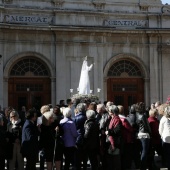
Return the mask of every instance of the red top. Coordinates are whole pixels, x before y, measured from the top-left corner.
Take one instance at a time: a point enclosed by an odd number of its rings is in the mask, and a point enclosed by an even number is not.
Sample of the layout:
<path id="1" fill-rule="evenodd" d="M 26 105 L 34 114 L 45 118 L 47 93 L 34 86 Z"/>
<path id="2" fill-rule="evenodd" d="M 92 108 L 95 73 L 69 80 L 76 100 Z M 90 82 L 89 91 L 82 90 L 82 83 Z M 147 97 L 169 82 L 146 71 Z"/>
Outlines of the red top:
<path id="1" fill-rule="evenodd" d="M 116 128 L 117 125 L 121 124 L 121 120 L 120 120 L 119 116 L 116 116 L 112 117 L 112 118 L 109 125 L 109 129 L 114 130 L 112 129 Z M 113 136 L 109 136 L 109 139 L 112 146 L 114 146 L 114 142 L 115 144 Z"/>
<path id="2" fill-rule="evenodd" d="M 128 121 L 127 120 L 125 116 L 119 115 L 119 117 L 121 120 L 123 128 L 122 129 L 122 133 L 123 141 L 126 143 L 133 143 L 134 141 L 134 131 L 132 127 Z"/>
<path id="3" fill-rule="evenodd" d="M 159 131 L 159 120 L 158 122 L 157 118 L 153 117 L 149 117 L 148 120 L 151 130 L 152 134 L 152 143 L 153 145 L 157 145 L 160 144 L 161 140 L 159 139 L 161 139 L 158 129 Z"/>

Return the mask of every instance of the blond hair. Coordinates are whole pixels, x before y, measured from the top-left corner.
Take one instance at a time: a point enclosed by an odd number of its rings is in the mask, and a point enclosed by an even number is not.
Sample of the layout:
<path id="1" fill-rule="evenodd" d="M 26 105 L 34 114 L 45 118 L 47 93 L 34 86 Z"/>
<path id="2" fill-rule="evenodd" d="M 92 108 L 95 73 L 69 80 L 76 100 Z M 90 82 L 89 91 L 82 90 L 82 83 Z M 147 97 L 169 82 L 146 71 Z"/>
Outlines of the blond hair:
<path id="1" fill-rule="evenodd" d="M 119 105 L 117 106 L 119 110 L 119 114 L 124 114 L 124 107 L 121 105 Z"/>
<path id="2" fill-rule="evenodd" d="M 156 117 L 154 116 L 158 115 L 158 110 L 156 109 L 150 109 L 149 112 L 149 116 L 152 117 Z"/>
<path id="3" fill-rule="evenodd" d="M 49 119 L 53 117 L 54 116 L 52 111 L 48 111 L 44 113 L 42 117 L 42 124 L 44 125 L 48 125 L 49 121 Z"/>
<path id="4" fill-rule="evenodd" d="M 161 105 L 157 108 L 158 110 L 158 112 L 160 115 L 164 115 L 165 108 L 170 105 L 165 103 Z"/>
<path id="5" fill-rule="evenodd" d="M 165 117 L 170 118 L 170 106 L 167 106 L 164 111 L 164 113 Z"/>
<path id="6" fill-rule="evenodd" d="M 50 107 L 47 105 L 43 105 L 40 110 L 40 111 L 43 115 L 44 113 L 50 111 Z"/>

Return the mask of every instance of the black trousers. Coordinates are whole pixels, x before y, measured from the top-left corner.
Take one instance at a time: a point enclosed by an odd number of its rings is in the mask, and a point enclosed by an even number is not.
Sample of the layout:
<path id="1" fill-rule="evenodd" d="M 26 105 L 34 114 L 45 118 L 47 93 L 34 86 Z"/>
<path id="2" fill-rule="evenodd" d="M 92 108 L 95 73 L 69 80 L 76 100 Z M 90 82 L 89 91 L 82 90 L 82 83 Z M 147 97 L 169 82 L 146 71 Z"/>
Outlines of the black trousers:
<path id="1" fill-rule="evenodd" d="M 64 170 L 69 170 L 70 165 L 71 163 L 74 164 L 75 151 L 75 147 L 65 147 L 64 149 L 65 163 Z"/>
<path id="2" fill-rule="evenodd" d="M 27 155 L 26 158 L 27 162 L 26 163 L 26 170 L 36 170 L 36 169 L 37 155 Z"/>
<path id="3" fill-rule="evenodd" d="M 87 157 L 88 158 L 89 158 L 91 166 L 91 169 L 93 170 L 97 170 L 98 168 L 98 161 L 97 157 L 98 153 L 97 149 L 87 149 L 86 153 Z"/>
<path id="4" fill-rule="evenodd" d="M 5 168 L 5 158 L 2 156 L 0 156 L 0 170 L 4 170 Z"/>
<path id="5" fill-rule="evenodd" d="M 75 152 L 75 164 L 76 170 L 81 170 L 82 163 L 81 165 L 82 161 L 83 163 L 83 170 L 86 170 L 87 168 L 87 158 L 85 153 L 85 149 L 84 151 L 83 147 L 78 147 Z"/>

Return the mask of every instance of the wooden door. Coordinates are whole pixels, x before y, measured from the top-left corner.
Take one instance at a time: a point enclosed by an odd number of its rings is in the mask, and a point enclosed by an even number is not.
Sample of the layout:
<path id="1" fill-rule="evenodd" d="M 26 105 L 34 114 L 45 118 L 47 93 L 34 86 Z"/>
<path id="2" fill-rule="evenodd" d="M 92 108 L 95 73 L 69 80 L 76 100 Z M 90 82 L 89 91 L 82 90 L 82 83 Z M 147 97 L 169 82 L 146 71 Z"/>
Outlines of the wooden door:
<path id="1" fill-rule="evenodd" d="M 123 105 L 125 109 L 125 112 L 127 115 L 129 107 L 133 104 L 137 103 L 138 102 L 143 102 L 144 100 L 144 83 L 142 78 L 109 78 L 107 81 L 107 100 L 109 101 L 113 101 L 115 105 Z"/>
<path id="2" fill-rule="evenodd" d="M 20 110 L 22 106 L 26 106 L 27 109 L 30 108 L 34 107 L 39 110 L 42 105 L 51 103 L 51 88 L 50 79 L 48 78 L 11 78 L 9 79 L 8 88 L 8 100 L 9 106 L 11 106 L 19 110 Z"/>

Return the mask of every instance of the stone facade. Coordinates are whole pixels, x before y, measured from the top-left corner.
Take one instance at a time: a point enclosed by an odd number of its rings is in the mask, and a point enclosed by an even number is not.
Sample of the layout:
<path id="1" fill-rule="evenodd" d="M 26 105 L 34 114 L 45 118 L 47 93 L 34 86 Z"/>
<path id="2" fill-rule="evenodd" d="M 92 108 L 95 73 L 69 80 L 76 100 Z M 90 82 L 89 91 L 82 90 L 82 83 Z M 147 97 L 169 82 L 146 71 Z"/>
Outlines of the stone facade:
<path id="1" fill-rule="evenodd" d="M 8 80 L 10 77 L 10 70 L 21 57 L 31 56 L 43 61 L 49 69 L 51 81 L 51 103 L 54 104 L 58 103 L 60 99 L 66 99 L 70 97 L 70 89 L 74 89 L 75 94 L 78 86 L 82 62 L 85 55 L 89 56 L 88 63 L 96 63 L 94 68 L 90 74 L 91 88 L 97 96 L 97 88 L 102 89 L 99 96 L 102 101 L 107 100 L 107 73 L 112 64 L 121 59 L 126 59 L 134 61 L 141 69 L 144 82 L 144 100 L 146 104 L 159 100 L 163 103 L 170 93 L 170 73 L 170 61 L 169 57 L 170 53 L 170 6 L 162 4 L 160 0 L 140 0 L 139 2 L 135 0 L 87 0 L 83 1 L 69 0 L 0 0 L 0 49 L 1 53 L 0 62 L 0 103 L 3 107 L 8 106 Z"/>

